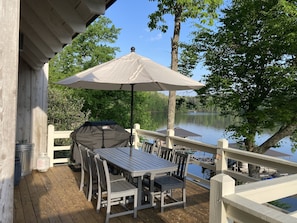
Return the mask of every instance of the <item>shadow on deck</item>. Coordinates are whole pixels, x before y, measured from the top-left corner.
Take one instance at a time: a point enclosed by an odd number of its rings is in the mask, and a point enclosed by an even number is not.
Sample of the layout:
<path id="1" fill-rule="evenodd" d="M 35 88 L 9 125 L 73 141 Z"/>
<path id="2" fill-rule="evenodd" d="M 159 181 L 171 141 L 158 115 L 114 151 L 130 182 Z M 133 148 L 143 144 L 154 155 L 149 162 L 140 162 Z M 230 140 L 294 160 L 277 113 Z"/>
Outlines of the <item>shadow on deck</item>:
<path id="1" fill-rule="evenodd" d="M 87 201 L 83 193 L 79 191 L 78 187 L 80 178 L 80 172 L 74 172 L 67 166 L 57 166 L 49 169 L 46 173 L 35 172 L 22 178 L 19 185 L 14 188 L 14 223 L 54 222 L 73 223 L 90 223 L 94 222 L 99 223 L 104 223 L 105 219 L 105 208 L 101 209 L 100 213 L 95 212 L 95 204 Z M 187 205 L 186 210 L 178 206 L 165 209 L 164 213 L 160 214 L 160 208 L 151 208 L 138 211 L 138 216 L 135 220 L 131 215 L 110 219 L 110 223 L 127 223 L 131 222 L 144 223 L 150 223 L 167 222 L 173 223 L 177 222 L 198 223 L 208 223 L 209 217 L 209 191 L 189 181 L 187 183 Z"/>

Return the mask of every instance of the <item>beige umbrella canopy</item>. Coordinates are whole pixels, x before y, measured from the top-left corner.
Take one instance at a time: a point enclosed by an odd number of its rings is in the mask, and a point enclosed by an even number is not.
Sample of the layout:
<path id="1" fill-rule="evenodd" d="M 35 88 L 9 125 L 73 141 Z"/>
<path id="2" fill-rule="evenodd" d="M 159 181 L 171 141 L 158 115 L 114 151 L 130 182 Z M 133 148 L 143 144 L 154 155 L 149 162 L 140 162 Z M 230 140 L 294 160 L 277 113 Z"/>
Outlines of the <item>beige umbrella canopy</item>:
<path id="1" fill-rule="evenodd" d="M 96 66 L 81 72 L 58 82 L 59 84 L 74 88 L 92 89 L 101 90 L 122 90 L 131 91 L 131 137 L 132 137 L 133 119 L 133 108 L 134 101 L 133 91 L 170 91 L 185 90 L 198 89 L 204 86 L 203 84 L 181 74 L 157 63 L 145 57 L 139 55 L 135 53 L 135 49 L 133 46 L 130 53 L 124 56 Z"/>

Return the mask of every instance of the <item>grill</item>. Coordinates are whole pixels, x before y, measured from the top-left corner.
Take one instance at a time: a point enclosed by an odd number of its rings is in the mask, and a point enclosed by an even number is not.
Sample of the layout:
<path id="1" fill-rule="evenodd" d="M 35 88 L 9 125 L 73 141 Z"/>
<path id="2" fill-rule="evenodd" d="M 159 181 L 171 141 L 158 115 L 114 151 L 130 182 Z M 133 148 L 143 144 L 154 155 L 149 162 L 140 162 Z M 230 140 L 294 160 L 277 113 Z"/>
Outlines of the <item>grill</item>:
<path id="1" fill-rule="evenodd" d="M 71 148 L 70 157 L 70 161 L 76 164 L 80 164 L 80 158 L 78 148 L 78 143 L 92 150 L 100 148 L 121 147 L 128 146 L 129 142 L 129 138 L 130 134 L 123 127 L 112 121 L 89 122 L 88 121 L 78 128 L 72 132 L 70 136 L 73 142 Z"/>

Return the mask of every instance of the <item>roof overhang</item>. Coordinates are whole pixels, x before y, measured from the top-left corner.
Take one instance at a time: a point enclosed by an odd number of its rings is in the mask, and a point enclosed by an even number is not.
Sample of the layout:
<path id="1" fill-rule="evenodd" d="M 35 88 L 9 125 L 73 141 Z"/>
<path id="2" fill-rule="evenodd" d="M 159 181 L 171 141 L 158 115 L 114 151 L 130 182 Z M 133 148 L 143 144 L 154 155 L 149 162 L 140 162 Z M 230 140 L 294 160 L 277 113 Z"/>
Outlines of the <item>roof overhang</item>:
<path id="1" fill-rule="evenodd" d="M 69 44 L 76 35 L 85 31 L 87 26 L 99 16 L 104 14 L 106 9 L 113 4 L 117 0 L 42 0 L 21 0 L 20 27 L 20 56 L 28 65 L 37 70 L 43 67 L 54 55 L 62 50 L 65 45 Z"/>

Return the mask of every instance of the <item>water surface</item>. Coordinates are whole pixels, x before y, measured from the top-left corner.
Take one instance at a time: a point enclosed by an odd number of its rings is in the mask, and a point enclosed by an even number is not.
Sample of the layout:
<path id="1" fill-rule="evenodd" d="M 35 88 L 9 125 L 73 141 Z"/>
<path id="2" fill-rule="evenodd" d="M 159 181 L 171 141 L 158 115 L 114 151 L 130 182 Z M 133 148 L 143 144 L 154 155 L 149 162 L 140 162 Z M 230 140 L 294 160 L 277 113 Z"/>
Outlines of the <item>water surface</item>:
<path id="1" fill-rule="evenodd" d="M 189 137 L 189 138 L 213 145 L 217 145 L 218 140 L 222 138 L 227 139 L 231 144 L 236 142 L 230 138 L 230 133 L 225 132 L 225 128 L 230 125 L 233 120 L 231 117 L 225 118 L 216 113 L 188 112 L 190 113 L 177 113 L 175 120 L 175 126 L 194 132 L 201 135 L 201 137 Z M 291 142 L 289 138 L 286 138 L 281 141 L 281 146 L 278 148 L 271 148 L 274 150 L 291 155 L 288 157 L 279 157 L 285 159 L 290 161 L 297 162 L 297 153 L 293 153 L 291 150 Z M 166 129 L 167 125 L 167 119 L 166 114 L 162 113 L 157 113 L 159 114 L 154 114 L 153 119 L 157 121 L 159 125 L 157 130 Z M 264 134 L 256 138 L 256 142 L 259 144 L 265 141 L 271 134 L 265 132 Z"/>

